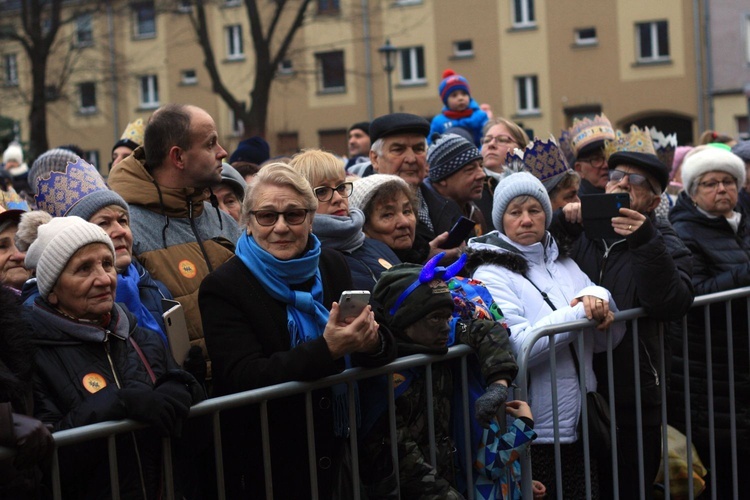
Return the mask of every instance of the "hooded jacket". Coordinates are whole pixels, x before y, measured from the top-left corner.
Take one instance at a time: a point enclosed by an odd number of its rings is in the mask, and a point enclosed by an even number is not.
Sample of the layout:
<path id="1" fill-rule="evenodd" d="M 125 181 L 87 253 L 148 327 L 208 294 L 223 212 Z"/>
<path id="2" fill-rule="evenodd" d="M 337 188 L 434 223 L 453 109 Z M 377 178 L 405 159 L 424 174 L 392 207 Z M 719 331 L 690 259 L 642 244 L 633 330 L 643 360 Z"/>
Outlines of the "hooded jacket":
<path id="1" fill-rule="evenodd" d="M 141 146 L 131 155 L 113 168 L 108 179 L 109 186 L 124 198 L 130 207 L 131 225 L 134 239 L 133 250 L 139 261 L 150 273 L 153 278 L 164 283 L 176 300 L 180 302 L 185 312 L 191 344 L 200 346 L 205 351 L 202 326 L 198 302 L 198 292 L 201 282 L 208 273 L 229 259 L 234 253 L 234 244 L 240 236 L 240 230 L 233 219 L 208 203 L 208 191 L 191 188 L 168 188 L 159 186 L 145 167 L 145 153 Z"/>
<path id="2" fill-rule="evenodd" d="M 453 119 L 446 116 L 443 112 L 448 111 L 448 106 L 443 106 L 441 113 L 435 115 L 431 122 L 430 132 L 427 139 L 431 141 L 433 134 L 444 134 L 449 129 L 455 127 L 461 127 L 466 129 L 472 134 L 474 146 L 481 147 L 482 129 L 488 120 L 488 116 L 486 112 L 480 109 L 479 104 L 471 97 L 468 108 L 473 112 L 467 117 Z"/>
<path id="3" fill-rule="evenodd" d="M 532 339 L 535 331 L 543 327 L 586 318 L 582 303 L 570 308 L 570 302 L 575 298 L 589 294 L 608 301 L 611 310 L 618 311 L 607 289 L 594 285 L 570 258 L 561 256 L 557 245 L 548 232 L 541 242 L 526 246 L 515 244 L 501 232 L 495 231 L 469 241 L 470 252 L 467 267 L 474 270 L 473 277 L 483 282 L 502 311 L 511 333 L 511 344 L 516 358 Z M 571 352 L 567 345 L 572 342 L 578 352 L 577 332 L 563 332 L 555 335 L 556 351 L 556 371 L 553 377 L 557 380 L 560 442 L 566 444 L 575 442 L 578 438 L 576 430 L 581 409 L 581 397 L 576 369 Z M 529 390 L 529 403 L 533 411 L 538 444 L 550 444 L 554 442 L 554 436 L 549 358 L 550 336 L 544 336 L 535 343 L 528 359 L 530 381 Z M 592 366 L 593 353 L 606 350 L 607 336 L 591 328 L 583 331 L 584 352 L 577 355 L 585 369 L 586 387 L 588 391 L 596 391 L 597 383 Z M 624 333 L 624 324 L 615 322 L 610 329 L 614 346 L 619 343 Z M 545 292 L 556 309 L 552 310 L 540 292 Z"/>

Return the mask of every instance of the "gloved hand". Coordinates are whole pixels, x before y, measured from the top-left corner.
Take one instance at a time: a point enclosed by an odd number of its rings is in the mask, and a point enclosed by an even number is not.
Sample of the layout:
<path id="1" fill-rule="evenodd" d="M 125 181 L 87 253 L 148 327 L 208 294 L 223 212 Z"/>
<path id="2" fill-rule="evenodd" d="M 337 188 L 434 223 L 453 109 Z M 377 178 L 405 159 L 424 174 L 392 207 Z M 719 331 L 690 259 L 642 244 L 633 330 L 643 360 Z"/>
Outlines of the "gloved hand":
<path id="1" fill-rule="evenodd" d="M 121 389 L 120 394 L 120 399 L 125 404 L 127 417 L 152 425 L 163 435 L 176 435 L 180 432 L 178 414 L 187 414 L 189 408 L 170 396 L 153 390 L 139 389 Z"/>
<path id="2" fill-rule="evenodd" d="M 185 418 L 188 416 L 192 400 L 191 393 L 185 384 L 175 380 L 169 380 L 155 387 L 154 391 L 174 400 L 178 404 L 174 406 L 178 418 Z"/>
<path id="3" fill-rule="evenodd" d="M 475 403 L 475 417 L 482 427 L 488 428 L 491 420 L 495 417 L 501 406 L 506 400 L 508 395 L 508 389 L 505 385 L 493 383 L 482 396 L 477 399 Z"/>
<path id="4" fill-rule="evenodd" d="M 35 465 L 47 457 L 52 451 L 54 447 L 54 441 L 47 427 L 40 421 L 31 417 L 14 412 L 13 417 L 14 434 L 16 439 L 17 454 L 14 461 L 14 466 L 19 469 L 23 469 Z"/>
<path id="5" fill-rule="evenodd" d="M 200 385 L 205 384 L 207 373 L 207 365 L 206 360 L 200 347 L 198 346 L 192 346 L 189 351 L 183 363 L 183 369 L 193 375 Z"/>

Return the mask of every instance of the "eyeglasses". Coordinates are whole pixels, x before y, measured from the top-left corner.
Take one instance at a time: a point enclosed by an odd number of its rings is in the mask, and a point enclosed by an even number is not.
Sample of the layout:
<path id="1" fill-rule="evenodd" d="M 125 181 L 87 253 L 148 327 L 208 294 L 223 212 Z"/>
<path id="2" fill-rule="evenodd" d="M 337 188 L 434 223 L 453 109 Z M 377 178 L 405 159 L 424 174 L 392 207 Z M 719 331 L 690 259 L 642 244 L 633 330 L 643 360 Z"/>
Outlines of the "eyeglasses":
<path id="1" fill-rule="evenodd" d="M 647 178 L 643 175 L 634 173 L 630 173 L 619 170 L 611 170 L 608 172 L 609 182 L 619 183 L 623 178 L 628 177 L 628 181 L 631 185 L 642 186 L 649 188 L 648 189 L 656 194 L 652 185 Z"/>
<path id="2" fill-rule="evenodd" d="M 338 193 L 343 198 L 348 198 L 353 192 L 353 182 L 345 182 L 333 188 L 326 186 L 315 187 L 314 191 L 315 195 L 319 202 L 327 202 L 332 200 L 334 191 Z"/>
<path id="3" fill-rule="evenodd" d="M 712 191 L 718 189 L 719 184 L 723 185 L 727 190 L 733 189 L 737 189 L 737 181 L 733 178 L 731 179 L 718 180 L 713 180 L 709 181 L 699 182 L 698 185 L 708 190 Z"/>
<path id="4" fill-rule="evenodd" d="M 280 215 L 284 220 L 287 225 L 300 225 L 305 221 L 307 214 L 312 210 L 304 209 L 296 209 L 283 212 L 279 212 L 268 210 L 249 211 L 254 216 L 259 225 L 268 227 L 276 224 Z"/>
<path id="5" fill-rule="evenodd" d="M 591 164 L 592 167 L 597 168 L 601 168 L 606 165 L 606 159 L 601 156 L 595 156 L 597 157 L 592 157 L 580 159 L 576 160 L 579 162 L 585 162 Z"/>
<path id="6" fill-rule="evenodd" d="M 501 145 L 513 144 L 517 144 L 515 140 L 509 136 L 505 135 L 492 136 L 488 135 L 482 139 L 482 145 L 488 145 L 495 141 Z"/>

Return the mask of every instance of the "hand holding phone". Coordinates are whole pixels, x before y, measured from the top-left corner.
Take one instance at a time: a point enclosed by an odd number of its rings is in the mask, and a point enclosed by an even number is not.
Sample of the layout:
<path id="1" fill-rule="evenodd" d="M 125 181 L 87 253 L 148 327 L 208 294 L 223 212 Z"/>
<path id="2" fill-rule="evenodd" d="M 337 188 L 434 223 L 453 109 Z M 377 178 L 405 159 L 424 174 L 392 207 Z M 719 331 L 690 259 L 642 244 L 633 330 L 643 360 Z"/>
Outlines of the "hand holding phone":
<path id="1" fill-rule="evenodd" d="M 609 194 L 601 194 L 581 195 L 581 212 L 584 231 L 587 237 L 592 240 L 597 239 L 619 239 L 623 237 L 617 234 L 612 226 L 612 218 L 620 216 L 620 208 L 630 208 L 630 199 L 628 193 L 611 193 Z"/>
<path id="2" fill-rule="evenodd" d="M 462 215 L 456 222 L 449 232 L 448 237 L 439 247 L 443 249 L 450 249 L 455 248 L 461 245 L 471 233 L 471 232 L 475 225 L 474 221 Z"/>
<path id="3" fill-rule="evenodd" d="M 369 303 L 370 299 L 370 292 L 365 290 L 349 290 L 344 292 L 343 291 L 339 300 L 339 319 L 356 318 Z"/>

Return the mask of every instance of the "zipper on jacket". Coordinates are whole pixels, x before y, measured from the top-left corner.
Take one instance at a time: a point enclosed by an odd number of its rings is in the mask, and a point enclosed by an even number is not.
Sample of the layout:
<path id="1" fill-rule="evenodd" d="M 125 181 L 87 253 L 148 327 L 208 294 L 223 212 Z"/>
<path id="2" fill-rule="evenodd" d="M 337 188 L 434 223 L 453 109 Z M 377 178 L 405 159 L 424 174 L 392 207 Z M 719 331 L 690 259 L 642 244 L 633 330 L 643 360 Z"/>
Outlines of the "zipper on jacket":
<path id="1" fill-rule="evenodd" d="M 188 213 L 189 217 L 190 225 L 200 249 L 203 255 L 209 272 L 213 272 L 213 268 L 203 244 L 203 242 L 197 230 L 193 216 L 193 203 L 192 199 L 188 199 Z"/>
<path id="2" fill-rule="evenodd" d="M 104 346 L 106 355 L 116 384 L 118 389 L 122 389 L 122 386 L 116 371 L 111 355 L 109 340 L 109 338 L 111 331 L 105 329 L 105 333 Z"/>

